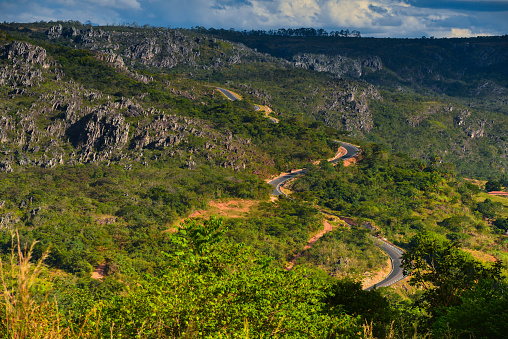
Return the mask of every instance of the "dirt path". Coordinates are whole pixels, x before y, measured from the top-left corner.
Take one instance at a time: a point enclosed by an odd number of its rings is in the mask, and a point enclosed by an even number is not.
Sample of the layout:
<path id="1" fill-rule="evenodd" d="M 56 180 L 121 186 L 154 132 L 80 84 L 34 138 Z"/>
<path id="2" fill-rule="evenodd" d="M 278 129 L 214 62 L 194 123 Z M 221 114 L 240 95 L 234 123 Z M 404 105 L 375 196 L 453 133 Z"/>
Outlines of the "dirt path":
<path id="1" fill-rule="evenodd" d="M 296 262 L 296 260 L 302 256 L 305 251 L 309 249 L 322 237 L 327 233 L 331 231 L 336 228 L 329 221 L 325 219 L 323 222 L 324 228 L 320 231 L 309 240 L 307 244 L 303 249 L 303 251 L 294 256 L 292 260 L 288 262 L 288 263 L 285 269 L 287 270 L 291 270 L 294 266 Z"/>

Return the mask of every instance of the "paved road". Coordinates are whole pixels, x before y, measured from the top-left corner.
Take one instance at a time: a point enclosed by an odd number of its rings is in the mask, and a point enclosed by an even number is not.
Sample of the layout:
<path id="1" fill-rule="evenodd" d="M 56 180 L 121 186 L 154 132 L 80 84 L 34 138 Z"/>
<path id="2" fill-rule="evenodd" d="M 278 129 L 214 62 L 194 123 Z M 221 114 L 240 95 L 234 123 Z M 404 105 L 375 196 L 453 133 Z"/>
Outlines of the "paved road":
<path id="1" fill-rule="evenodd" d="M 369 287 L 365 290 L 370 290 L 375 287 L 384 287 L 389 286 L 399 281 L 404 278 L 401 267 L 401 256 L 403 251 L 399 249 L 387 242 L 380 239 L 377 240 L 381 243 L 377 245 L 388 254 L 392 263 L 392 269 L 389 275 L 379 283 Z M 268 183 L 275 187 L 271 194 L 276 196 L 284 194 L 279 188 L 287 181 L 295 177 L 306 173 L 308 169 L 301 169 L 277 178 Z M 341 161 L 349 159 L 355 156 L 359 153 L 359 149 L 351 144 L 341 142 L 341 146 L 347 150 L 345 155 L 337 159 L 330 161 L 332 164 Z M 217 88 L 229 99 L 233 101 L 240 100 L 235 95 L 226 89 L 222 88 Z M 255 110 L 259 110 L 259 106 L 255 106 Z"/>
<path id="2" fill-rule="evenodd" d="M 233 93 L 226 89 L 217 87 L 229 100 L 233 101 L 240 100 L 240 99 L 233 94 Z"/>
<path id="3" fill-rule="evenodd" d="M 381 243 L 376 245 L 388 254 L 391 260 L 392 269 L 389 275 L 385 279 L 380 282 L 365 289 L 366 290 L 370 290 L 374 288 L 385 287 L 390 286 L 403 279 L 404 278 L 403 271 L 401 267 L 401 257 L 404 251 L 385 241 L 380 239 L 376 239 Z"/>
<path id="4" fill-rule="evenodd" d="M 369 290 L 380 287 L 386 287 L 394 284 L 404 278 L 403 272 L 401 266 L 401 256 L 404 252 L 400 249 L 389 243 L 381 239 L 376 239 L 377 246 L 387 253 L 390 257 L 392 269 L 388 276 L 380 282 L 365 289 L 365 290 Z M 269 182 L 270 185 L 274 186 L 274 189 L 271 194 L 276 196 L 284 194 L 279 188 L 287 181 L 299 175 L 303 175 L 307 172 L 306 168 L 301 170 L 295 171 L 279 177 Z M 350 144 L 342 142 L 341 146 L 345 148 L 347 152 L 345 155 L 337 159 L 330 161 L 332 163 L 336 163 L 356 156 L 359 152 L 358 148 Z"/>
<path id="5" fill-rule="evenodd" d="M 283 195 L 282 191 L 280 190 L 280 186 L 284 184 L 287 181 L 299 175 L 304 175 L 307 171 L 306 169 L 303 169 L 278 177 L 267 183 L 275 187 L 273 191 L 272 190 L 272 195 Z M 352 145 L 347 143 L 341 142 L 341 146 L 345 148 L 347 152 L 345 155 L 337 159 L 330 161 L 332 163 L 337 163 L 338 161 L 342 161 L 353 157 L 358 154 L 359 150 L 358 148 Z"/>

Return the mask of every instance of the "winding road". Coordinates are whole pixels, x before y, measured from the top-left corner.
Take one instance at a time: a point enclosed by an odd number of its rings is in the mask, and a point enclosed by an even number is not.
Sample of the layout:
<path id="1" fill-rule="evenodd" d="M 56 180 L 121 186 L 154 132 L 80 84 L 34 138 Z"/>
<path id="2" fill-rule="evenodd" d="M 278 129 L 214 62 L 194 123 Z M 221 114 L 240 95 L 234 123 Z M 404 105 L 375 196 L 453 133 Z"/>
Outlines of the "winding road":
<path id="1" fill-rule="evenodd" d="M 392 244 L 380 238 L 376 238 L 376 245 L 388 254 L 390 258 L 392 268 L 390 274 L 383 280 L 365 289 L 366 291 L 371 290 L 374 288 L 391 286 L 404 278 L 403 271 L 401 267 L 401 256 L 404 252 Z M 280 188 L 287 181 L 300 175 L 304 175 L 307 171 L 307 169 L 299 169 L 301 170 L 296 170 L 278 177 L 268 182 L 268 183 L 274 187 L 272 194 L 276 196 L 285 195 Z M 338 158 L 328 161 L 333 164 L 355 157 L 360 151 L 356 146 L 344 142 L 340 142 L 341 146 L 346 150 L 346 154 Z M 217 87 L 230 101 L 242 100 L 227 89 Z M 259 110 L 259 106 L 254 106 L 257 107 Z"/>
<path id="2" fill-rule="evenodd" d="M 299 169 L 301 170 L 296 170 L 278 177 L 268 182 L 268 184 L 274 186 L 274 190 L 272 191 L 272 195 L 284 195 L 284 193 L 280 190 L 280 186 L 289 180 L 299 175 L 304 175 L 307 171 L 307 169 Z M 329 162 L 333 164 L 337 163 L 339 161 L 343 161 L 355 157 L 359 153 L 359 149 L 355 146 L 344 142 L 340 142 L 341 146 L 346 149 L 347 153 L 341 157 L 330 161 Z"/>
<path id="3" fill-rule="evenodd" d="M 376 238 L 376 245 L 390 256 L 391 264 L 391 271 L 388 276 L 381 281 L 365 289 L 366 291 L 371 290 L 374 288 L 391 286 L 404 278 L 403 271 L 401 267 L 401 256 L 404 252 L 400 249 L 392 244 L 380 238 Z M 304 175 L 307 171 L 307 169 L 301 169 L 280 176 L 268 182 L 268 183 L 274 187 L 272 194 L 276 196 L 285 195 L 280 188 L 287 181 L 300 175 Z M 330 161 L 331 164 L 349 159 L 356 156 L 359 152 L 359 149 L 355 146 L 341 141 L 341 146 L 348 152 L 341 157 Z M 349 223 L 350 226 L 354 226 Z"/>
<path id="4" fill-rule="evenodd" d="M 390 286 L 405 278 L 403 271 L 401 267 L 401 257 L 404 251 L 399 248 L 388 242 L 378 238 L 375 240 L 381 242 L 376 245 L 388 254 L 390 258 L 392 268 L 390 274 L 386 278 L 379 282 L 365 289 L 367 291 L 377 288 Z"/>

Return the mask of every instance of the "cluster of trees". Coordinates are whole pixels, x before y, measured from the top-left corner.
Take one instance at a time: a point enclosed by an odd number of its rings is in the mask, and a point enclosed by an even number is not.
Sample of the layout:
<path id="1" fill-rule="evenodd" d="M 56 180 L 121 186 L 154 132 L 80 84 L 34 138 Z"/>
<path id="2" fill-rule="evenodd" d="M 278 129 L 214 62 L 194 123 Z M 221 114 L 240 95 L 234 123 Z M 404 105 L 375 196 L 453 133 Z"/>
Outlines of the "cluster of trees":
<path id="1" fill-rule="evenodd" d="M 166 163 L 161 166 L 138 166 L 128 171 L 119 166 L 96 165 L 64 166 L 51 169 L 29 168 L 23 173 L 3 174 L 0 178 L 0 194 L 3 202 L 2 217 L 13 222 L 7 226 L 18 228 L 21 241 L 27 243 L 37 240 L 34 255 L 37 259 L 49 245 L 52 249 L 45 263 L 51 267 L 60 269 L 86 280 L 95 266 L 105 262 L 117 263 L 122 262 L 123 269 L 132 268 L 139 271 L 151 270 L 161 259 L 156 253 L 167 249 L 168 241 L 164 231 L 170 229 L 175 222 L 195 209 L 204 208 L 210 199 L 233 198 L 262 199 L 268 196 L 269 186 L 257 177 L 218 168 L 200 168 L 194 171 L 178 168 L 177 164 Z M 1 255 L 6 258 L 11 244 L 9 232 L 0 232 Z"/>
<path id="2" fill-rule="evenodd" d="M 391 154 L 381 145 L 374 144 L 362 147 L 362 160 L 353 167 L 343 167 L 340 163 L 335 167 L 325 161 L 318 165 L 308 165 L 308 173 L 290 186 L 297 199 L 314 203 L 334 211 L 340 215 L 363 219 L 377 224 L 386 235 L 407 237 L 426 229 L 435 231 L 444 235 L 450 240 L 471 244 L 474 234 L 480 232 L 493 238 L 508 231 L 508 226 L 503 203 L 490 198 L 478 202 L 477 196 L 482 190 L 476 185 L 457 179 L 452 166 L 434 161 L 426 163 L 412 159 L 402 154 Z M 317 256 L 313 262 L 323 262 Z M 338 243 L 334 248 L 342 248 Z"/>
<path id="3" fill-rule="evenodd" d="M 357 279 L 361 279 L 365 278 L 365 273 L 374 271 L 386 264 L 386 255 L 374 244 L 374 238 L 370 236 L 370 231 L 360 227 L 339 227 L 336 229 L 327 233 L 314 244 L 312 248 L 304 252 L 297 264 L 309 263 L 323 270 L 330 275 L 342 278 L 347 277 Z"/>
<path id="4" fill-rule="evenodd" d="M 500 310 L 508 308 L 508 299 L 506 298 L 507 286 L 501 282 L 501 272 L 502 262 L 498 261 L 490 265 L 485 265 L 472 258 L 470 254 L 459 249 L 459 244 L 455 242 L 450 242 L 435 234 L 422 232 L 411 240 L 408 250 L 403 256 L 403 266 L 406 275 L 411 275 L 410 284 L 422 289 L 423 293 L 418 301 L 419 308 L 425 309 L 429 317 L 429 322 L 436 337 L 447 337 L 452 336 L 460 338 L 472 337 L 479 338 L 501 338 L 508 332 L 508 327 L 502 319 Z"/>
<path id="5" fill-rule="evenodd" d="M 238 31 L 232 28 L 228 30 L 224 29 L 206 28 L 200 26 L 192 28 L 195 31 L 204 34 L 213 34 L 223 36 L 270 36 L 293 37 L 354 37 L 358 38 L 362 36 L 359 31 L 355 30 L 350 31 L 349 29 L 337 31 L 332 31 L 328 32 L 324 29 L 306 28 L 282 28 L 275 30 L 248 30 Z"/>
<path id="6" fill-rule="evenodd" d="M 231 241 L 237 243 L 247 243 L 263 253 L 272 257 L 283 265 L 288 260 L 301 251 L 313 232 L 316 232 L 322 225 L 320 216 L 317 209 L 309 204 L 301 204 L 288 199 L 281 199 L 274 203 L 261 203 L 258 207 L 258 211 L 253 213 L 246 218 L 238 219 L 231 219 L 225 222 L 229 230 L 226 234 Z"/>
<path id="7" fill-rule="evenodd" d="M 485 189 L 487 192 L 496 191 L 501 191 L 503 187 L 508 187 L 508 177 L 504 176 L 501 179 L 497 180 L 491 180 L 487 181 L 485 185 Z"/>

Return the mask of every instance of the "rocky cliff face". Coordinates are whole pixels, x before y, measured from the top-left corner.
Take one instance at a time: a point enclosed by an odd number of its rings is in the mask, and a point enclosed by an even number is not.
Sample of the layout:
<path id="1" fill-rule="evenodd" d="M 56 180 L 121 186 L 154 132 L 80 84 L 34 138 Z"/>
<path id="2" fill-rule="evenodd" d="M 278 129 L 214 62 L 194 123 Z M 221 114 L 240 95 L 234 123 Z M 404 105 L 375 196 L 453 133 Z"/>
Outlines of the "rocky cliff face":
<path id="1" fill-rule="evenodd" d="M 347 83 L 339 83 L 340 85 L 330 82 L 327 86 L 330 90 L 323 94 L 317 92 L 316 95 L 321 95 L 323 104 L 316 106 L 313 111 L 313 115 L 318 119 L 323 121 L 328 125 L 341 130 L 353 131 L 355 135 L 371 131 L 374 125 L 372 113 L 369 107 L 370 100 L 378 100 L 382 101 L 383 99 L 379 92 L 371 85 L 361 86 L 357 84 Z"/>
<path id="2" fill-rule="evenodd" d="M 254 51 L 240 44 L 204 37 L 191 37 L 176 30 L 152 29 L 140 32 L 108 32 L 90 27 L 85 30 L 65 29 L 56 26 L 47 31 L 48 38 L 70 38 L 72 32 L 74 41 L 85 48 L 98 51 L 97 58 L 107 61 L 116 67 L 130 73 L 136 80 L 149 81 L 151 79 L 142 79 L 129 67 L 138 63 L 151 67 L 162 68 L 172 68 L 180 66 L 205 69 L 227 67 L 238 63 L 261 62 L 275 62 L 279 67 L 292 68 L 296 67 L 331 73 L 339 77 L 350 77 L 357 78 L 367 71 L 377 71 L 383 68 L 381 60 L 374 56 L 354 59 L 338 55 L 332 56 L 311 54 L 307 53 L 295 55 L 293 60 L 278 59 Z M 373 126 L 372 115 L 369 108 L 369 100 L 381 100 L 381 95 L 372 87 L 361 87 L 354 85 L 347 85 L 330 94 L 324 94 L 324 103 L 315 107 L 313 113 L 319 119 L 332 126 L 350 131 L 369 132 Z M 243 90 L 260 99 L 264 104 L 268 104 L 272 97 L 262 89 L 256 89 L 248 85 L 241 85 Z"/>
<path id="3" fill-rule="evenodd" d="M 306 113 L 336 129 L 351 131 L 353 135 L 361 137 L 377 133 L 374 122 L 377 118 L 371 108 L 371 102 L 384 100 L 377 88 L 400 92 L 401 96 L 386 95 L 387 107 L 380 103 L 374 106 L 391 110 L 384 121 L 393 120 L 404 132 L 430 127 L 440 140 L 455 140 L 453 147 L 462 148 L 455 152 L 461 156 L 496 138 L 491 148 L 482 148 L 498 158 L 506 156 L 506 126 L 499 117 L 506 113 L 507 88 L 501 80 L 504 74 L 501 66 L 508 60 L 505 46 L 477 38 L 473 43 L 465 40 L 415 41 L 385 41 L 392 47 L 362 48 L 382 57 L 362 55 L 354 50 L 361 41 L 335 40 L 336 46 L 317 46 L 320 53 L 312 53 L 312 46 L 305 49 L 306 54 L 292 48 L 304 45 L 285 45 L 283 55 L 288 60 L 257 52 L 242 45 L 194 32 L 156 28 L 141 29 L 84 27 L 65 27 L 58 25 L 46 30 L 47 42 L 92 51 L 91 55 L 108 63 L 118 72 L 131 78 L 133 86 L 144 87 L 139 82 L 156 87 L 162 102 L 171 97 L 189 101 L 189 108 L 206 104 L 213 95 L 211 88 L 208 92 L 195 79 L 203 79 L 207 73 L 224 79 L 257 103 Z M 165 158 L 180 162 L 183 167 L 194 168 L 201 160 L 239 170 L 246 167 L 254 155 L 248 143 L 227 132 L 219 133 L 202 121 L 181 116 L 171 110 L 171 104 L 158 106 L 158 110 L 150 106 L 151 99 L 143 99 L 148 93 L 115 101 L 102 93 L 72 82 L 62 82 L 68 78 L 43 48 L 24 42 L 9 42 L 5 33 L 0 39 L 4 44 L 0 49 L 0 108 L 0 171 L 11 171 L 17 166 L 34 166 L 51 167 L 57 164 L 117 161 L 128 166 L 129 162 Z M 309 84 L 291 83 L 291 74 L 301 76 L 312 73 L 294 71 L 294 67 L 329 73 L 334 76 L 312 75 Z M 261 63 L 269 65 L 265 77 L 254 81 L 232 78 L 245 76 Z M 445 93 L 450 89 L 458 97 L 449 99 L 453 104 L 442 104 L 442 98 L 428 99 L 432 92 Z M 163 75 L 168 69 L 192 85 L 175 87 L 172 78 Z M 469 82 L 469 71 L 480 70 L 495 75 Z M 409 99 L 398 120 L 395 101 Z M 281 80 L 274 78 L 267 80 L 270 70 L 287 77 Z M 426 92 L 417 98 L 413 88 L 425 88 Z M 154 71 L 153 77 L 145 75 L 139 69 Z M 283 47 L 273 43 L 266 51 Z M 459 95 L 469 95 L 470 102 L 465 101 Z M 379 87 L 374 87 L 361 79 L 367 79 Z M 376 140 L 383 140 L 384 136 L 376 134 Z M 418 62 L 411 61 L 414 56 L 418 57 Z"/>
<path id="4" fill-rule="evenodd" d="M 0 105 L 0 147 L 3 153 L 0 163 L 0 171 L 11 172 L 15 166 L 28 166 L 51 167 L 66 163 L 71 164 L 116 161 L 128 166 L 134 161 L 145 162 L 152 157 L 152 151 L 157 151 L 157 158 L 174 158 L 187 168 L 194 168 L 197 162 L 206 161 L 221 166 L 238 170 L 245 168 L 255 154 L 249 148 L 250 141 L 234 136 L 230 132 L 220 133 L 200 120 L 162 112 L 142 104 L 142 97 L 123 98 L 115 102 L 100 92 L 87 89 L 80 84 L 62 81 L 62 72 L 53 61 L 49 60 L 44 49 L 24 42 L 15 42 L 1 47 L 0 86 L 9 91 L 8 96 Z M 144 82 L 152 80 L 128 70 L 121 56 L 104 53 L 97 56 Z M 196 99 L 196 93 L 168 88 L 176 96 Z M 57 28 L 51 30 L 53 38 L 58 38 L 65 32 Z M 25 105 L 16 107 L 13 103 L 27 101 Z M 103 32 L 95 36 L 104 36 Z"/>
<path id="5" fill-rule="evenodd" d="M 278 60 L 265 54 L 258 53 L 240 44 L 202 36 L 194 37 L 184 34 L 177 30 L 158 28 L 152 28 L 136 32 L 114 31 L 106 31 L 91 27 L 84 29 L 64 28 L 60 25 L 50 28 L 46 33 L 49 39 L 59 39 L 70 40 L 79 47 L 103 53 L 108 61 L 116 64 L 120 67 L 125 66 L 124 61 L 130 66 L 140 63 L 145 66 L 170 69 L 179 66 L 207 69 L 225 67 L 244 62 Z"/>
<path id="6" fill-rule="evenodd" d="M 15 41 L 15 42 L 0 47 L 0 59 L 4 60 L 4 67 L 0 68 L 0 86 L 7 85 L 13 88 L 22 87 L 29 87 L 37 85 L 42 79 L 42 73 L 41 68 L 46 68 L 50 66 L 46 59 L 46 52 L 43 48 L 24 42 Z"/>
<path id="7" fill-rule="evenodd" d="M 355 59 L 339 55 L 332 56 L 321 54 L 316 54 L 304 53 L 295 55 L 292 60 L 295 67 L 298 67 L 313 70 L 320 72 L 328 72 L 336 75 L 340 77 L 347 76 L 357 78 L 361 77 L 365 70 L 377 71 L 383 68 L 383 66 L 380 58 L 371 56 L 360 59 Z"/>

